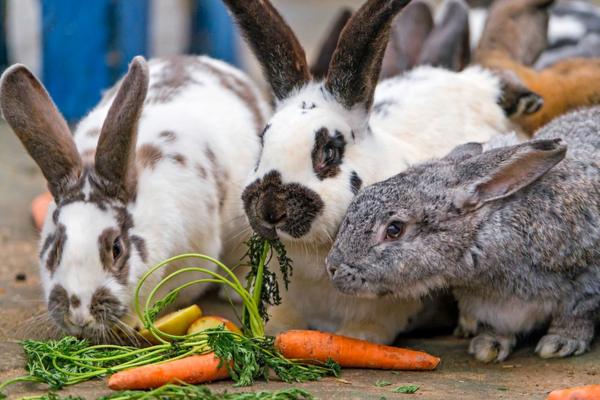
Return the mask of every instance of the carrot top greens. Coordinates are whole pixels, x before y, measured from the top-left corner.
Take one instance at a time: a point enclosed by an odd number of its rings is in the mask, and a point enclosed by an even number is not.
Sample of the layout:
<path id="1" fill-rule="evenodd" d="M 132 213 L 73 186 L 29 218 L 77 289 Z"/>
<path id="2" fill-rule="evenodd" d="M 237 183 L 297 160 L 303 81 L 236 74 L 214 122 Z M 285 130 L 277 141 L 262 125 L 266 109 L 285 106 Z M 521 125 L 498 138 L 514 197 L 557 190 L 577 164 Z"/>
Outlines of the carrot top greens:
<path id="1" fill-rule="evenodd" d="M 185 254 L 173 257 L 154 266 L 142 276 L 135 290 L 134 305 L 135 311 L 143 324 L 159 341 L 159 345 L 143 348 L 114 345 L 90 345 L 87 341 L 68 336 L 59 340 L 45 341 L 25 340 L 21 342 L 27 359 L 26 367 L 28 375 L 0 383 L 0 392 L 10 384 L 23 381 L 45 383 L 55 390 L 91 379 L 104 376 L 136 366 L 155 364 L 213 351 L 227 367 L 237 387 L 251 385 L 258 377 L 267 380 L 271 372 L 286 382 L 300 382 L 318 379 L 326 375 L 339 375 L 339 366 L 331 361 L 320 364 L 310 364 L 287 359 L 276 350 L 273 338 L 265 336 L 264 325 L 268 318 L 267 305 L 279 304 L 281 300 L 275 273 L 268 269 L 269 261 L 276 255 L 286 288 L 292 271 L 291 263 L 281 242 L 262 239 L 255 235 L 247 242 L 248 248 L 247 256 L 250 269 L 245 287 L 231 269 L 219 261 L 203 254 Z M 175 300 L 179 292 L 190 285 L 213 283 L 223 285 L 237 293 L 242 300 L 243 309 L 241 316 L 244 336 L 226 330 L 223 326 L 184 336 L 171 335 L 159 330 L 154 323 L 161 311 Z M 121 400 L 152 398 L 183 398 L 186 390 L 205 390 L 200 387 L 167 385 L 166 391 L 171 391 L 168 396 L 161 391 L 154 397 L 146 397 L 125 392 L 119 397 L 108 397 Z M 142 303 L 141 290 L 150 276 L 175 262 L 186 265 L 167 275 L 151 291 Z M 159 290 L 172 280 L 190 272 L 203 273 L 205 277 L 188 281 L 172 290 L 160 299 L 155 299 Z M 248 397 L 248 399 L 290 399 L 306 397 L 302 392 L 280 392 L 279 397 Z M 194 261 L 209 262 L 217 266 L 219 273 L 202 267 L 192 266 Z M 170 393 L 176 388 L 181 391 L 182 397 Z"/>

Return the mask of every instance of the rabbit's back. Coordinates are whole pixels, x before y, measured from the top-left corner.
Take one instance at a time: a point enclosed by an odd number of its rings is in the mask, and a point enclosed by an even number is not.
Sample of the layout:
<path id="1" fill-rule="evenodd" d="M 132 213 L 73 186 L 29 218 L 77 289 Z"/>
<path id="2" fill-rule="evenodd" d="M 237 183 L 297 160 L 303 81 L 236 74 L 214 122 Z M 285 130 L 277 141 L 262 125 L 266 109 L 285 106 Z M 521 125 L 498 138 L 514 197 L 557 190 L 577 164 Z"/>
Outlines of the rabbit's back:
<path id="1" fill-rule="evenodd" d="M 568 147 L 567 158 L 572 159 L 584 158 L 600 156 L 600 107 L 591 107 L 582 109 L 565 115 L 554 120 L 538 131 L 533 139 L 552 139 L 559 138 L 565 141 Z"/>

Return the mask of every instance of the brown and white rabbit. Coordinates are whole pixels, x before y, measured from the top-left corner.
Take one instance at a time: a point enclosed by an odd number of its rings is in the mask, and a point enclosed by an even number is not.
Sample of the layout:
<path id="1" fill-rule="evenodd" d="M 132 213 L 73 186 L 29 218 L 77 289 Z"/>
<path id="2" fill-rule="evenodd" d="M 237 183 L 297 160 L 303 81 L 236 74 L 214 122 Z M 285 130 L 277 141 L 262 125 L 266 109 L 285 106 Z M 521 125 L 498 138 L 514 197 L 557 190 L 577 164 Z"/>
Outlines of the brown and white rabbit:
<path id="1" fill-rule="evenodd" d="M 56 203 L 51 205 L 41 234 L 40 257 L 41 280 L 50 315 L 56 324 L 66 332 L 98 342 L 117 340 L 116 331 L 131 335 L 134 322 L 131 306 L 135 288 L 140 276 L 156 263 L 180 253 L 199 252 L 218 258 L 233 251 L 245 225 L 240 198 L 241 187 L 256 162 L 260 147 L 258 136 L 268 112 L 268 107 L 251 81 L 239 71 L 221 62 L 205 57 L 178 57 L 146 61 L 136 56 L 124 78 L 105 94 L 100 103 L 79 123 L 73 138 L 68 126 L 42 85 L 24 65 L 14 65 L 3 74 L 0 86 L 0 104 L 3 115 L 43 173 Z M 181 293 L 176 304 L 188 304 L 203 290 L 195 287 Z M 144 288 L 151 289 L 159 278 L 157 273 Z M 174 281 L 169 287 L 191 278 L 187 275 Z"/>

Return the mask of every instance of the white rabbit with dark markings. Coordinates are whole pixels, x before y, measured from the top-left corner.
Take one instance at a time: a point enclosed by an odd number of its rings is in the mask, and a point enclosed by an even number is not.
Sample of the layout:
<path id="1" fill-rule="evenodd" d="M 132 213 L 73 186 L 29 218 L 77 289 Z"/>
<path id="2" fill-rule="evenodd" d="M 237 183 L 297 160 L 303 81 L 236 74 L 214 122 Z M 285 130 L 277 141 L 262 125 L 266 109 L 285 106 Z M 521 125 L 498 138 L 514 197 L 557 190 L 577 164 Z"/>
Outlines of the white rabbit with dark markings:
<path id="1" fill-rule="evenodd" d="M 136 56 L 125 77 L 106 93 L 100 104 L 81 121 L 72 138 L 69 128 L 40 82 L 23 65 L 14 65 L 3 74 L 0 86 L 0 104 L 3 115 L 43 173 L 56 203 L 51 205 L 41 236 L 40 257 L 41 280 L 50 315 L 58 327 L 71 334 L 102 342 L 119 340 L 119 332 L 132 337 L 135 322 L 131 306 L 137 281 L 150 267 L 169 257 L 188 252 L 199 252 L 217 258 L 223 255 L 233 255 L 243 238 L 239 234 L 248 231 L 240 198 L 241 187 L 259 154 L 259 132 L 269 109 L 252 82 L 239 71 L 221 62 L 204 57 L 177 57 L 147 61 Z M 188 304 L 204 290 L 195 286 L 180 293 L 177 305 Z M 155 274 L 144 287 L 144 296 L 157 282 L 161 274 Z M 170 283 L 169 290 L 192 278 L 186 275 Z"/>
<path id="2" fill-rule="evenodd" d="M 600 166 L 600 107 L 575 112 L 559 118 L 541 130 L 533 141 L 511 146 L 493 148 L 483 153 L 481 145 L 472 143 L 458 147 L 445 158 L 417 165 L 396 176 L 362 190 L 350 206 L 327 260 L 329 274 L 335 287 L 347 294 L 365 297 L 391 296 L 402 298 L 419 298 L 441 288 L 452 288 L 458 299 L 460 309 L 483 324 L 483 328 L 471 342 L 469 350 L 479 361 L 503 361 L 514 348 L 518 336 L 549 324 L 547 331 L 535 349 L 541 357 L 562 357 L 581 354 L 589 349 L 600 314 Z"/>

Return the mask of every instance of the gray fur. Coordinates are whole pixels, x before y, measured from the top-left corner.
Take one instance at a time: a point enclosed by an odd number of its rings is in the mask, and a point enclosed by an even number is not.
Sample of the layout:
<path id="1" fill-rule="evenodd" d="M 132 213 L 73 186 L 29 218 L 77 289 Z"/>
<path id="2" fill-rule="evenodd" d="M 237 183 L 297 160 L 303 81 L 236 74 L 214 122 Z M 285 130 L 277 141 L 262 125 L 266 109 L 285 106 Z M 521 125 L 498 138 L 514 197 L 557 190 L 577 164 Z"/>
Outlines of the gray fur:
<path id="1" fill-rule="evenodd" d="M 535 141 L 507 147 L 497 147 L 480 154 L 475 145 L 464 146 L 444 159 L 421 164 L 385 181 L 366 188 L 352 201 L 327 260 L 328 270 L 335 286 L 344 293 L 365 296 L 393 294 L 402 297 L 422 297 L 440 288 L 452 288 L 458 299 L 462 314 L 477 319 L 486 329 L 471 341 L 470 351 L 481 361 L 501 361 L 509 355 L 519 335 L 549 323 L 548 331 L 535 349 L 541 357 L 561 357 L 580 354 L 588 350 L 594 334 L 594 325 L 600 316 L 600 264 L 597 259 L 600 240 L 600 166 L 597 162 L 600 151 L 600 107 L 571 113 L 556 120 L 538 132 Z M 385 230 L 390 221 L 404 221 L 404 233 L 398 238 L 384 240 Z"/>

